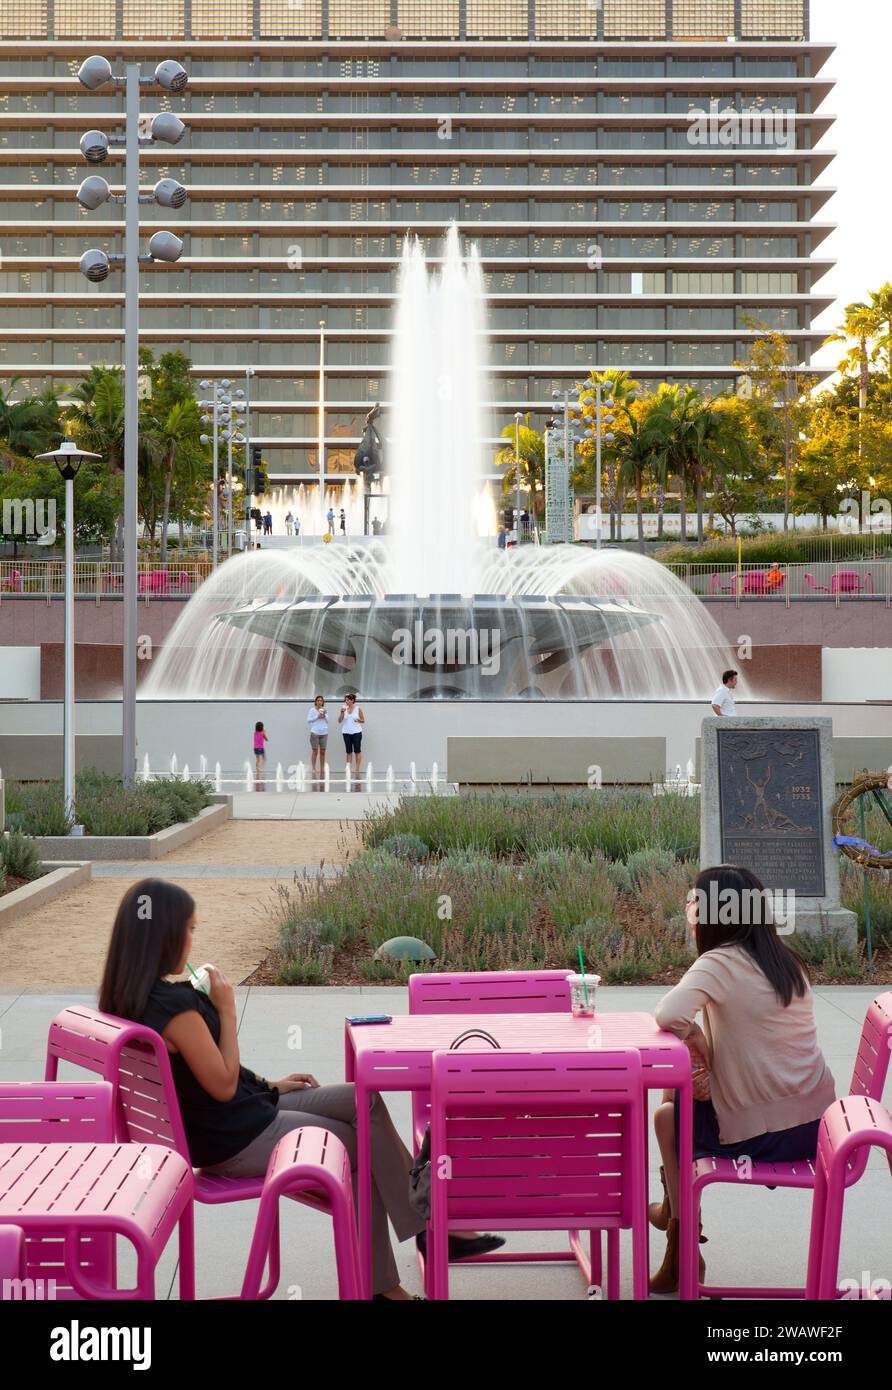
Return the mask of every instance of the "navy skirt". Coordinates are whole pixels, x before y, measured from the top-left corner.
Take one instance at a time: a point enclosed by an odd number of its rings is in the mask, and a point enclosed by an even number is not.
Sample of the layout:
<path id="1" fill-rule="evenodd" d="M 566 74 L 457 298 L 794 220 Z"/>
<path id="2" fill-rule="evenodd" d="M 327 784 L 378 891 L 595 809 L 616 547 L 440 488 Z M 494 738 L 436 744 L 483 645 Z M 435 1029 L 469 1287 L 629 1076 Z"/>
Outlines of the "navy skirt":
<path id="1" fill-rule="evenodd" d="M 787 1162 L 812 1159 L 816 1157 L 820 1119 L 782 1131 L 764 1133 L 741 1142 L 724 1144 L 720 1141 L 718 1119 L 711 1101 L 701 1101 L 694 1099 L 693 1104 L 693 1159 L 709 1157 L 736 1159 L 746 1157 L 759 1162 Z M 676 1090 L 674 1101 L 675 1107 L 675 1130 L 676 1152 L 678 1151 L 679 1121 L 679 1094 Z"/>

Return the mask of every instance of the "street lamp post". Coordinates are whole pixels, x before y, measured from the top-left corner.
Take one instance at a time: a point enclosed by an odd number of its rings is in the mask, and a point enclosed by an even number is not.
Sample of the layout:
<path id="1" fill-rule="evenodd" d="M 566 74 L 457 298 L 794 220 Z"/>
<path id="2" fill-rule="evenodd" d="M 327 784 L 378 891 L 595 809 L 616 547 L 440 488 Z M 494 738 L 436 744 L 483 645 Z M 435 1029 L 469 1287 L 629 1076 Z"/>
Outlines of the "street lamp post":
<path id="1" fill-rule="evenodd" d="M 593 402 L 591 395 L 582 397 L 583 405 L 596 404 L 597 415 L 594 433 L 596 444 L 596 549 L 600 551 L 602 536 L 602 422 L 610 426 L 615 420 L 614 415 L 609 413 L 602 415 L 602 410 L 611 411 L 614 405 L 613 392 L 615 384 L 595 382 L 595 397 Z M 613 443 L 616 434 L 608 431 L 603 437 L 607 443 Z M 609 394 L 604 396 L 605 388 Z"/>
<path id="2" fill-rule="evenodd" d="M 515 412 L 515 455 L 516 477 L 516 526 L 517 546 L 521 544 L 521 480 L 519 435 L 520 423 L 522 417 L 520 412 Z"/>
<path id="3" fill-rule="evenodd" d="M 63 717 L 63 791 L 65 808 L 72 831 L 75 824 L 75 742 L 74 577 L 75 549 L 74 508 L 74 481 L 84 458 L 99 459 L 101 455 L 80 449 L 73 440 L 64 440 L 58 449 L 38 455 L 40 459 L 53 459 L 65 483 L 65 565 Z"/>
<path id="4" fill-rule="evenodd" d="M 228 447 L 227 488 L 227 519 L 228 557 L 233 554 L 233 476 L 232 446 L 242 444 L 245 438 L 236 431 L 236 426 L 242 424 L 244 408 L 243 400 L 244 392 L 231 390 L 232 384 L 227 377 L 216 384 L 206 379 L 200 383 L 202 391 L 212 393 L 211 398 L 199 401 L 199 407 L 205 412 L 200 416 L 202 423 L 212 425 L 212 435 L 202 434 L 199 441 L 204 445 L 211 445 L 213 461 L 212 496 L 212 569 L 218 568 L 220 523 L 219 508 L 219 439 L 224 439 Z M 246 470 L 246 493 L 248 488 Z"/>
<path id="5" fill-rule="evenodd" d="M 252 472 L 250 423 L 250 383 L 255 371 L 253 367 L 247 366 L 245 370 L 245 516 L 245 526 L 246 546 L 250 546 L 251 536 L 251 520 Z"/>
<path id="6" fill-rule="evenodd" d="M 125 135 L 109 137 L 99 130 L 88 130 L 80 141 L 80 149 L 90 164 L 105 163 L 111 144 L 125 145 L 125 195 L 113 195 L 106 180 L 94 175 L 84 180 L 77 191 L 77 201 L 90 210 L 107 201 L 125 203 L 125 247 L 123 257 L 91 249 L 80 259 L 81 272 L 94 283 L 107 279 L 111 264 L 124 262 L 124 369 L 125 373 L 123 542 L 124 546 L 122 728 L 122 769 L 125 786 L 133 783 L 136 769 L 137 578 L 138 562 L 138 442 L 139 267 L 141 262 L 178 260 L 183 248 L 182 240 L 169 231 L 155 231 L 148 243 L 148 256 L 139 255 L 139 203 L 153 201 L 170 208 L 181 208 L 188 195 L 186 189 L 171 177 L 159 180 L 151 193 L 140 191 L 140 144 L 178 144 L 187 128 L 173 112 L 157 112 L 143 137 L 140 130 L 139 100 L 141 86 L 154 84 L 171 93 L 180 94 L 189 82 L 185 68 L 173 59 L 158 63 L 151 78 L 142 78 L 138 64 L 126 64 L 124 76 L 116 76 L 108 59 L 96 54 L 84 60 L 77 75 L 81 85 L 92 92 L 109 83 L 125 90 Z"/>
<path id="7" fill-rule="evenodd" d="M 317 448 L 318 452 L 319 486 L 320 515 L 322 519 L 323 535 L 326 528 L 326 519 L 324 507 L 325 485 L 325 363 L 324 355 L 325 341 L 325 320 L 321 320 L 319 326 L 320 332 L 319 379 L 318 432 Z"/>

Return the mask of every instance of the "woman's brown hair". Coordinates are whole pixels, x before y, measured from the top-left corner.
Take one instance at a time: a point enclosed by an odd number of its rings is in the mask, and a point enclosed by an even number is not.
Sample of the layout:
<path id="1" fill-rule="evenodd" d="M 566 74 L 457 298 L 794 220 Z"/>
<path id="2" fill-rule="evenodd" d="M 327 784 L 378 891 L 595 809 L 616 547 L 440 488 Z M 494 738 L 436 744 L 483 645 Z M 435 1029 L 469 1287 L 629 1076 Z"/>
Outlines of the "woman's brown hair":
<path id="1" fill-rule="evenodd" d="M 99 995 L 99 1009 L 104 1012 L 137 1022 L 141 1021 L 153 986 L 161 978 L 179 969 L 185 944 L 187 924 L 195 912 L 195 902 L 186 890 L 171 882 L 149 878 L 132 885 L 121 899 L 114 922 Z"/>

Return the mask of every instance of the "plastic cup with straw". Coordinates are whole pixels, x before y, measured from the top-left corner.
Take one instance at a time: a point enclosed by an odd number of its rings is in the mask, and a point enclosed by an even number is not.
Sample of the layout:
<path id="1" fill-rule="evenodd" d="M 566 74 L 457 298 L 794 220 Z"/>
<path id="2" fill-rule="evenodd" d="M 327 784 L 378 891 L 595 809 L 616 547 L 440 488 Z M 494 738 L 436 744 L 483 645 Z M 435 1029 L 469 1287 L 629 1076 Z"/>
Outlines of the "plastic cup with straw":
<path id="1" fill-rule="evenodd" d="M 581 944 L 578 944 L 579 974 L 574 973 L 568 974 L 567 980 L 570 987 L 571 999 L 571 1013 L 577 1017 L 592 1017 L 594 1013 L 594 1002 L 589 993 L 588 983 L 590 978 L 595 986 L 601 981 L 599 976 L 586 974 Z"/>

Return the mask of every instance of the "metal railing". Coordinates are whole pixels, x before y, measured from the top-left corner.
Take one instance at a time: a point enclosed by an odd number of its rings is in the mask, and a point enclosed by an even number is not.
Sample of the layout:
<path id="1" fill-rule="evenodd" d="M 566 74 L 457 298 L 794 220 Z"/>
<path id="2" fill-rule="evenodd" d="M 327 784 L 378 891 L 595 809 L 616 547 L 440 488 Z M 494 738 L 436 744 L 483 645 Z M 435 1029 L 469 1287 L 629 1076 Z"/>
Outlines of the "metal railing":
<path id="1" fill-rule="evenodd" d="M 881 601 L 892 607 L 892 561 L 843 561 L 833 563 L 823 562 L 774 565 L 694 564 L 662 565 L 639 577 L 620 571 L 598 577 L 598 596 L 641 600 L 666 598 L 664 578 L 666 570 L 684 583 L 692 597 L 719 602 L 771 601 L 788 605 L 796 601 L 826 600 L 838 604 L 855 600 Z M 147 603 L 156 599 L 189 599 L 211 574 L 211 560 L 177 560 L 164 565 L 143 562 L 138 569 L 138 596 Z M 54 560 L 0 560 L 0 600 L 18 597 L 60 599 L 65 592 L 64 561 Z M 123 564 L 104 561 L 77 561 L 75 567 L 75 597 L 102 601 L 121 597 L 123 590 Z M 244 572 L 237 573 L 231 586 L 222 583 L 221 596 L 244 597 Z"/>
<path id="2" fill-rule="evenodd" d="M 884 601 L 887 607 L 892 601 L 892 560 L 840 560 L 790 564 L 745 564 L 739 567 L 734 564 L 690 564 L 665 566 L 699 598 L 745 602 L 756 600 L 780 602 L 789 606 L 793 601 L 821 599 L 839 603 L 854 600 Z M 647 596 L 642 588 L 638 596 Z"/>
<path id="3" fill-rule="evenodd" d="M 63 596 L 65 591 L 65 572 L 64 559 L 47 560 L 0 560 L 0 600 L 11 597 L 45 598 L 47 602 Z M 211 561 L 184 560 L 171 562 L 166 565 L 144 563 L 139 565 L 137 579 L 139 597 L 147 602 L 153 599 L 188 598 L 197 590 L 211 572 Z M 75 597 L 92 599 L 99 603 L 104 599 L 121 598 L 123 591 L 123 564 L 104 561 L 82 561 L 75 562 Z"/>

